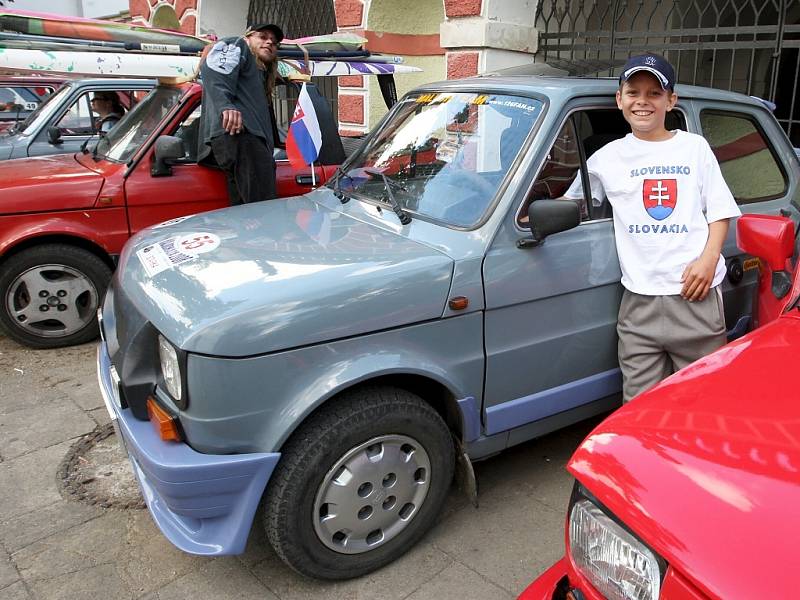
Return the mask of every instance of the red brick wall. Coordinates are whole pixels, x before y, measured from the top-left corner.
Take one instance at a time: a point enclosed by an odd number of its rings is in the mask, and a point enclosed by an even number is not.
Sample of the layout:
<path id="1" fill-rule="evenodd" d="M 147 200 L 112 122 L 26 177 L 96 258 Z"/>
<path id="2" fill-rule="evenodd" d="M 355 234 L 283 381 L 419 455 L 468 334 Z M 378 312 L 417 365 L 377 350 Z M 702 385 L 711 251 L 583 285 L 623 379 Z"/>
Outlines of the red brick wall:
<path id="1" fill-rule="evenodd" d="M 447 79 L 458 79 L 477 75 L 478 71 L 478 64 L 479 52 L 449 52 L 447 55 Z"/>
<path id="2" fill-rule="evenodd" d="M 482 2 L 479 0 L 445 0 L 445 13 L 447 18 L 470 16 L 476 16 L 480 15 Z"/>
<path id="3" fill-rule="evenodd" d="M 364 6 L 362 0 L 335 0 L 334 8 L 337 25 L 338 28 L 347 27 L 362 27 Z"/>
<path id="4" fill-rule="evenodd" d="M 364 106 L 365 108 L 364 96 L 353 94 L 339 94 L 338 103 L 338 117 L 340 122 L 351 123 L 365 125 Z"/>

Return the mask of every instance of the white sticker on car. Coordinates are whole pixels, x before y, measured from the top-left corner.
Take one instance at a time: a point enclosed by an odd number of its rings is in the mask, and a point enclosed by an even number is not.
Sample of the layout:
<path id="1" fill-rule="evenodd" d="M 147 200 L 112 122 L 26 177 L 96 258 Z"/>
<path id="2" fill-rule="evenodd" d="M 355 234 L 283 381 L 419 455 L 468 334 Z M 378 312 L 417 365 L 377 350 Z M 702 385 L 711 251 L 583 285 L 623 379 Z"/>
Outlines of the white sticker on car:
<path id="1" fill-rule="evenodd" d="M 175 218 L 153 225 L 153 228 L 159 228 L 166 227 L 172 225 L 178 224 L 187 219 L 193 215 L 188 215 Z"/>
<path id="2" fill-rule="evenodd" d="M 137 251 L 136 254 L 140 260 L 148 275 L 152 277 L 165 270 L 177 265 L 194 259 L 196 255 L 186 254 L 176 249 L 175 244 L 177 238 L 169 238 L 155 244 L 149 245 Z"/>
<path id="3" fill-rule="evenodd" d="M 136 254 L 148 275 L 152 277 L 165 270 L 189 261 L 196 259 L 198 255 L 218 248 L 220 244 L 220 238 L 215 234 L 200 232 L 166 239 L 154 244 L 149 245 L 137 251 Z"/>
<path id="4" fill-rule="evenodd" d="M 212 69 L 223 74 L 230 74 L 238 64 L 241 56 L 241 49 L 234 44 L 228 44 L 223 41 L 218 41 L 209 52 L 206 58 L 207 65 Z"/>
<path id="5" fill-rule="evenodd" d="M 195 255 L 212 251 L 219 247 L 220 243 L 220 239 L 216 234 L 201 232 L 199 233 L 192 233 L 182 236 L 177 240 L 176 247 L 179 251 L 189 254 Z"/>

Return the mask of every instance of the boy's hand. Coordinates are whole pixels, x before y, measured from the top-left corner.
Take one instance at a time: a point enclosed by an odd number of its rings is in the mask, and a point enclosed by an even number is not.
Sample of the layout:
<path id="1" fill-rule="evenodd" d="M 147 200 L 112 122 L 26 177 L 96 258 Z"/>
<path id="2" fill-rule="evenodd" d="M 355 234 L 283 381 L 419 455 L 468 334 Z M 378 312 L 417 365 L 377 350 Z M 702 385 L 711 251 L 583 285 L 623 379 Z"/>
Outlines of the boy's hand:
<path id="1" fill-rule="evenodd" d="M 719 256 L 710 256 L 704 253 L 697 259 L 689 263 L 682 274 L 681 281 L 683 285 L 681 292 L 681 296 L 690 302 L 704 300 L 710 289 L 714 277 Z"/>

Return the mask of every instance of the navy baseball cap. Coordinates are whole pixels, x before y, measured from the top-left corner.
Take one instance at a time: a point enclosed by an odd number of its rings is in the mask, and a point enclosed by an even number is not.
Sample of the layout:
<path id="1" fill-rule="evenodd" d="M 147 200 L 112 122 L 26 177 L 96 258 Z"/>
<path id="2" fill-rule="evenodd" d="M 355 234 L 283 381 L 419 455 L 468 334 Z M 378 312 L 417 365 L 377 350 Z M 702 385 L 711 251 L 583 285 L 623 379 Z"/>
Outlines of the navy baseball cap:
<path id="1" fill-rule="evenodd" d="M 623 68 L 619 79 L 620 85 L 626 81 L 636 73 L 642 71 L 646 71 L 651 73 L 656 76 L 664 90 L 673 91 L 675 83 L 675 76 L 673 68 L 667 60 L 658 55 L 648 53 L 632 57 L 627 61 Z"/>
<path id="2" fill-rule="evenodd" d="M 284 38 L 284 34 L 280 27 L 274 24 L 269 23 L 259 23 L 248 26 L 248 27 L 245 33 L 245 36 L 255 32 L 262 31 L 269 31 L 273 33 L 279 44 Z"/>

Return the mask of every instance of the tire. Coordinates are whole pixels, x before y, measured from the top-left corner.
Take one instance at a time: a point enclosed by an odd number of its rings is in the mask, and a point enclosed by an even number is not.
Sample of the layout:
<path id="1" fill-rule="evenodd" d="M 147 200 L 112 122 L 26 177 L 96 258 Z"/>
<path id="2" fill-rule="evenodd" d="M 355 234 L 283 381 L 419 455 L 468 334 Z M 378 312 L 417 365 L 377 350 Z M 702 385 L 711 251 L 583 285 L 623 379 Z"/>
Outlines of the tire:
<path id="1" fill-rule="evenodd" d="M 294 433 L 283 449 L 281 460 L 271 478 L 265 497 L 264 525 L 269 542 L 280 558 L 293 569 L 306 576 L 323 579 L 348 579 L 368 573 L 395 560 L 413 546 L 433 524 L 445 500 L 454 473 L 454 447 L 450 432 L 436 411 L 417 396 L 401 389 L 384 387 L 369 387 L 347 394 L 315 414 Z"/>
<path id="2" fill-rule="evenodd" d="M 111 276 L 111 269 L 97 256 L 86 250 L 66 244 L 46 244 L 22 251 L 6 259 L 0 268 L 0 325 L 9 337 L 24 345 L 34 348 L 55 348 L 87 342 L 97 337 L 99 331 L 96 314 Z"/>

